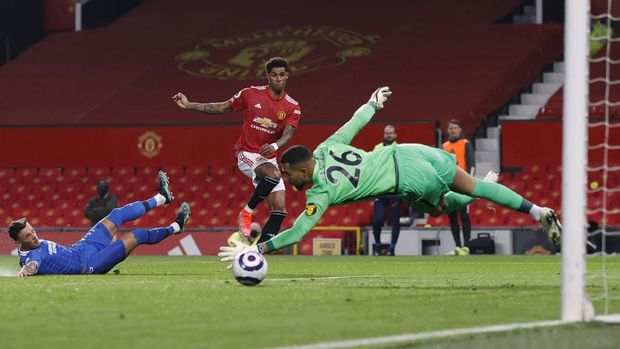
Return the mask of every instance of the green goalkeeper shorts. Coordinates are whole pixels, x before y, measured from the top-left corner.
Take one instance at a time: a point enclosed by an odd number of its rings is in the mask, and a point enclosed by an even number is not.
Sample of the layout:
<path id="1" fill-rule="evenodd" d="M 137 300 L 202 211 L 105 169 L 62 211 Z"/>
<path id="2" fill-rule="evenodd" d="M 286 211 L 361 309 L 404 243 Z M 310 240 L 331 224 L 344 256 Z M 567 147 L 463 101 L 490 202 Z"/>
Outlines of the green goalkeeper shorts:
<path id="1" fill-rule="evenodd" d="M 425 212 L 428 212 L 439 203 L 440 198 L 449 191 L 454 179 L 456 171 L 456 157 L 446 151 L 420 144 L 402 144 L 396 146 L 395 158 L 397 162 L 399 179 L 398 186 L 398 194 L 407 200 L 416 208 Z"/>

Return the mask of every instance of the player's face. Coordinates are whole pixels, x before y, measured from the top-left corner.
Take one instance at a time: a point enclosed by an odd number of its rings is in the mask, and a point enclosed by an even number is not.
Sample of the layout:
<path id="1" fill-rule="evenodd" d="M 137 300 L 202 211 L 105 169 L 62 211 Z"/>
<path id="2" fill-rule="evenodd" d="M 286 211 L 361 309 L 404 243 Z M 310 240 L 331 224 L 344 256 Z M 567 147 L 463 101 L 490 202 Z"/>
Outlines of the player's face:
<path id="1" fill-rule="evenodd" d="M 308 173 L 307 169 L 299 164 L 292 166 L 288 163 L 282 163 L 282 174 L 285 180 L 287 180 L 296 189 L 301 191 L 305 185 L 310 182 L 308 179 Z M 310 176 L 311 179 L 311 173 Z"/>
<path id="2" fill-rule="evenodd" d="M 19 232 L 18 237 L 18 243 L 20 243 L 23 248 L 29 249 L 33 249 L 39 247 L 41 243 L 38 237 L 34 228 L 29 224 L 31 223 L 26 223 L 26 227 Z"/>
<path id="3" fill-rule="evenodd" d="M 384 130 L 384 140 L 388 142 L 392 142 L 396 139 L 396 135 L 395 128 L 390 126 L 386 126 Z"/>
<path id="4" fill-rule="evenodd" d="M 451 138 L 455 138 L 460 137 L 462 130 L 460 126 L 456 124 L 452 123 L 451 122 L 448 126 L 448 127 L 447 131 L 450 137 Z"/>
<path id="5" fill-rule="evenodd" d="M 276 93 L 282 93 L 285 89 L 287 80 L 289 75 L 285 68 L 281 67 L 273 67 L 267 75 L 269 83 L 269 87 Z"/>

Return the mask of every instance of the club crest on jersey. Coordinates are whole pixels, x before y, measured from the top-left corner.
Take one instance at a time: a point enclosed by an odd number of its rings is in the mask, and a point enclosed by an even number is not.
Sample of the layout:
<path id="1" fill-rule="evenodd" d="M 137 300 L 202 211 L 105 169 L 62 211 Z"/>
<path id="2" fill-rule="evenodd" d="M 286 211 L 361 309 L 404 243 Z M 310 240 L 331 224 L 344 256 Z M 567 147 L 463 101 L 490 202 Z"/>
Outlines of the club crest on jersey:
<path id="1" fill-rule="evenodd" d="M 379 35 L 358 33 L 347 29 L 328 26 L 306 26 L 296 27 L 290 26 L 281 28 L 234 35 L 226 37 L 213 37 L 204 39 L 193 48 L 176 56 L 177 68 L 189 74 L 199 76 L 224 80 L 235 79 L 240 80 L 261 78 L 265 76 L 264 65 L 267 60 L 273 56 L 280 56 L 285 58 L 291 63 L 290 71 L 299 74 L 342 65 L 349 59 L 369 55 L 380 37 Z"/>
<path id="2" fill-rule="evenodd" d="M 286 117 L 286 113 L 283 111 L 278 111 L 276 115 L 279 120 L 284 120 Z"/>
<path id="3" fill-rule="evenodd" d="M 308 203 L 306 207 L 305 214 L 308 216 L 312 216 L 316 213 L 317 209 L 316 205 L 311 203 L 309 205 Z"/>

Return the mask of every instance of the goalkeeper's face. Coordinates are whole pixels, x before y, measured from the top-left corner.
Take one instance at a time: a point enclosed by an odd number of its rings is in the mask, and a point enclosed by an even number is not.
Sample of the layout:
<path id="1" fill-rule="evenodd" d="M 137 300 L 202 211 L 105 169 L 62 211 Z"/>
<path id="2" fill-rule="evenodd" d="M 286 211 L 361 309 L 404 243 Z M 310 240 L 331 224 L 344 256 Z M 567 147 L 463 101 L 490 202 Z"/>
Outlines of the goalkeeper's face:
<path id="1" fill-rule="evenodd" d="M 312 182 L 312 170 L 307 165 L 303 163 L 299 163 L 292 165 L 289 163 L 282 163 L 282 174 L 285 179 L 296 189 L 301 191 L 305 185 Z"/>

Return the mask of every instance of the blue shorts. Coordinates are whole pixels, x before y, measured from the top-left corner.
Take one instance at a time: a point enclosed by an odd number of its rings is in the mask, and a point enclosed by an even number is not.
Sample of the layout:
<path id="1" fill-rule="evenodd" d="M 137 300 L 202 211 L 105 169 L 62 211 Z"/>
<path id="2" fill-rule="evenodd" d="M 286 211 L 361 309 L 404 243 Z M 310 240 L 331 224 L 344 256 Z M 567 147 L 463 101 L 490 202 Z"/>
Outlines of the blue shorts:
<path id="1" fill-rule="evenodd" d="M 84 266 L 83 273 L 90 274 L 105 274 L 113 267 L 125 259 L 125 248 L 122 241 L 118 241 L 112 242 L 112 237 L 105 226 L 100 221 L 86 233 L 83 238 L 72 246 L 73 250 L 79 253 Z"/>
<path id="2" fill-rule="evenodd" d="M 82 257 L 82 260 L 96 253 L 110 245 L 112 242 L 112 237 L 105 225 L 98 221 L 83 237 L 83 238 L 73 245 L 72 247 L 75 251 L 79 251 Z"/>

